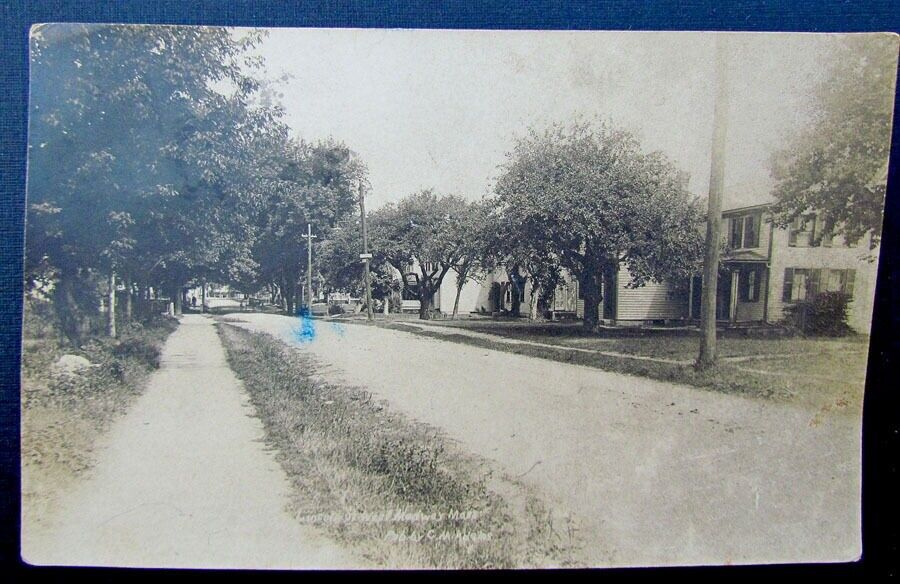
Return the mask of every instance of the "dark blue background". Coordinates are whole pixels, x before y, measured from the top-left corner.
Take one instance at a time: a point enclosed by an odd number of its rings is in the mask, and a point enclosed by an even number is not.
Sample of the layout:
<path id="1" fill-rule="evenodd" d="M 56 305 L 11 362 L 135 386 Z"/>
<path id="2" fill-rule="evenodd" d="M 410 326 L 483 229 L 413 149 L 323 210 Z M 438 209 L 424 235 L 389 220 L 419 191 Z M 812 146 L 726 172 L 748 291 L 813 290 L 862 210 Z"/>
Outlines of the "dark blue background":
<path id="1" fill-rule="evenodd" d="M 0 345 L 2 349 L 0 364 L 0 485 L 0 559 L 25 576 L 39 571 L 18 568 L 19 403 L 18 386 L 19 375 L 26 135 L 27 71 L 27 33 L 32 23 L 68 21 L 298 27 L 350 27 L 662 30 L 828 31 L 900 31 L 900 5 L 890 1 L 858 2 L 819 1 L 806 3 L 783 1 L 610 1 L 601 3 L 508 1 L 504 2 L 307 2 L 303 3 L 239 0 L 150 0 L 21 2 L 0 0 L 3 23 L 0 39 L 0 139 Z M 864 416 L 864 554 L 861 562 L 843 566 L 793 567 L 791 571 L 821 570 L 897 574 L 898 493 L 897 454 L 900 443 L 900 408 L 897 398 L 898 327 L 900 323 L 900 299 L 892 284 L 898 276 L 900 200 L 897 190 L 898 125 L 895 126 Z M 766 573 L 776 568 L 762 567 L 744 570 Z M 100 576 L 113 577 L 109 570 Z"/>

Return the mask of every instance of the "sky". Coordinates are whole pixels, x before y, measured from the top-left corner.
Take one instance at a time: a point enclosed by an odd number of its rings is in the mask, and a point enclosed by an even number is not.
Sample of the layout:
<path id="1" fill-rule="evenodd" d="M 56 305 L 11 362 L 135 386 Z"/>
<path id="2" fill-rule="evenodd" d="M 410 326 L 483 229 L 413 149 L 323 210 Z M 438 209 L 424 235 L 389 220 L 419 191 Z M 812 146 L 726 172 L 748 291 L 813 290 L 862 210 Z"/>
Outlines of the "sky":
<path id="1" fill-rule="evenodd" d="M 297 136 L 311 141 L 333 136 L 358 152 L 368 167 L 372 191 L 367 203 L 372 209 L 426 187 L 476 200 L 489 192 L 516 137 L 556 122 L 604 119 L 633 132 L 646 151 L 660 150 L 690 176 L 689 189 L 702 197 L 708 192 L 715 78 L 713 33 L 307 29 L 272 29 L 258 51 L 266 59 L 266 77 L 289 76 L 278 87 L 289 125 Z M 747 33 L 729 36 L 728 103 L 725 209 L 771 201 L 770 158 L 809 118 L 812 88 L 821 81 L 829 52 L 841 35 Z"/>

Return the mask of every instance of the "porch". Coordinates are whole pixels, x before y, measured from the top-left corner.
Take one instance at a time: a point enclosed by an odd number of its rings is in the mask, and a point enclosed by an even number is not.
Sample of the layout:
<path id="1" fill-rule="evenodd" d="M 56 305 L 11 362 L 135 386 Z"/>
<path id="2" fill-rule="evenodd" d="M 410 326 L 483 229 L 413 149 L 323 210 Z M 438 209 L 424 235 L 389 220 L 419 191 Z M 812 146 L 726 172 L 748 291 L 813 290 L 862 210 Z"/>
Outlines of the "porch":
<path id="1" fill-rule="evenodd" d="M 741 325 L 748 326 L 752 323 L 768 324 L 768 314 L 770 271 L 766 258 L 753 252 L 745 252 L 725 258 L 721 263 L 718 276 L 716 300 L 716 321 L 727 326 Z M 688 320 L 698 321 L 701 313 L 702 276 L 695 276 L 690 280 Z"/>

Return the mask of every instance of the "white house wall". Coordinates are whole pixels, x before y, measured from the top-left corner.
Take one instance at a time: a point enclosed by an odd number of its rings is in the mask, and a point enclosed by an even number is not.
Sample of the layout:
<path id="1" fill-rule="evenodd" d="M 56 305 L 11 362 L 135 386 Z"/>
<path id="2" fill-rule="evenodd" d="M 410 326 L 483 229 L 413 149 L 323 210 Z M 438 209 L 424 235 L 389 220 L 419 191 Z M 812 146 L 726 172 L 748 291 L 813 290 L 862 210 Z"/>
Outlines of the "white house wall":
<path id="1" fill-rule="evenodd" d="M 477 312 L 482 304 L 487 311 L 489 304 L 487 300 L 489 288 L 489 282 L 483 294 L 485 300 L 481 300 L 483 284 L 469 279 L 464 285 L 460 293 L 458 312 L 461 315 Z M 457 291 L 458 275 L 452 270 L 447 273 L 442 281 L 438 296 L 434 305 L 444 314 L 452 314 Z"/>
<path id="2" fill-rule="evenodd" d="M 759 273 L 761 279 L 759 288 L 760 292 L 760 296 L 755 302 L 741 301 L 739 293 L 735 309 L 735 320 L 738 322 L 746 322 L 763 321 L 766 316 L 765 313 L 765 291 L 768 284 L 768 279 L 765 270 L 760 270 Z M 771 290 L 769 302 L 771 306 Z M 745 277 L 742 273 L 740 277 Z"/>
<path id="3" fill-rule="evenodd" d="M 631 321 L 681 319 L 687 317 L 688 299 L 686 290 L 679 290 L 666 283 L 648 282 L 643 286 L 635 288 L 627 288 L 632 276 L 625 266 L 621 266 L 618 275 L 618 298 L 616 314 L 616 320 Z"/>
<path id="4" fill-rule="evenodd" d="M 869 250 L 868 237 L 860 241 L 856 247 L 850 248 L 838 244 L 841 238 L 835 236 L 835 245 L 831 247 L 788 247 L 789 232 L 783 229 L 776 229 L 774 233 L 773 253 L 771 263 L 771 284 L 769 288 L 770 301 L 769 321 L 777 321 L 783 319 L 783 311 L 785 304 L 782 300 L 785 268 L 827 269 L 852 269 L 856 270 L 852 301 L 849 307 L 848 322 L 853 329 L 862 334 L 869 334 L 871 327 L 875 284 L 877 272 L 877 261 L 866 261 L 870 257 L 877 258 L 879 249 Z"/>

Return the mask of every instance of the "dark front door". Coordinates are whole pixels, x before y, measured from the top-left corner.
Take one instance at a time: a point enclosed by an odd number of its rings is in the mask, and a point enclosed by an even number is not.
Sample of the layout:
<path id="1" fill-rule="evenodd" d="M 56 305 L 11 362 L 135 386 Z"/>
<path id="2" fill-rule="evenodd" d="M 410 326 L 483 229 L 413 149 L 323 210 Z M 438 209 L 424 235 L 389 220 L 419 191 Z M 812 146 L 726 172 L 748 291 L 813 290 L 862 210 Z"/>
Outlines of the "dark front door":
<path id="1" fill-rule="evenodd" d="M 691 309 L 690 314 L 692 319 L 700 319 L 702 298 L 702 276 L 694 276 L 692 280 L 691 291 Z"/>
<path id="2" fill-rule="evenodd" d="M 729 271 L 720 270 L 718 277 L 716 304 L 716 320 L 730 320 L 730 312 L 732 277 Z"/>

